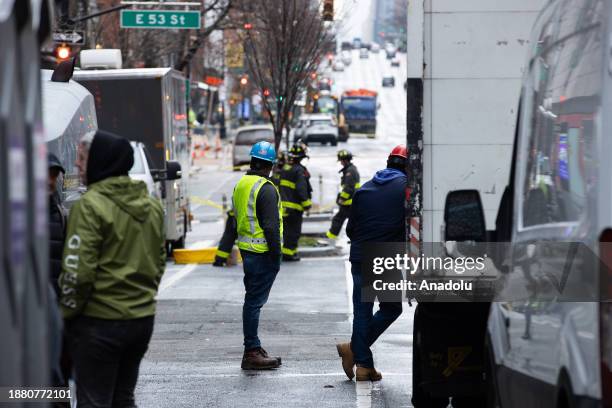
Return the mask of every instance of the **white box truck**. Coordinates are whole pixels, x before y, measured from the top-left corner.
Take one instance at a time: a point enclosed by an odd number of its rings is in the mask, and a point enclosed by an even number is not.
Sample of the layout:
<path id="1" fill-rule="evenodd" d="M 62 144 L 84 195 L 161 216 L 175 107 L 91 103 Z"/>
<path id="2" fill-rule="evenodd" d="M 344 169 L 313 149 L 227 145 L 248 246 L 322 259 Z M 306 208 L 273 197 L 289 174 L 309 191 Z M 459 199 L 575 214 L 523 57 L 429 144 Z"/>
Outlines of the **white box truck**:
<path id="1" fill-rule="evenodd" d="M 531 27 L 546 0 L 409 0 L 407 28 L 408 76 L 407 85 L 407 143 L 409 150 L 409 169 L 408 214 L 410 255 L 418 255 L 424 248 L 423 244 L 440 242 L 447 192 L 460 189 L 478 189 L 481 195 L 487 224 L 493 226 L 501 197 L 508 182 L 518 104 L 527 51 L 537 45 L 530 42 Z M 446 407 L 450 396 L 454 406 L 494 406 L 487 403 L 487 392 L 491 387 L 486 372 L 486 357 L 484 342 L 490 303 L 474 303 L 452 304 L 420 302 L 415 313 L 413 353 L 413 403 L 416 408 Z"/>
<path id="2" fill-rule="evenodd" d="M 408 12 L 408 78 L 407 87 L 408 109 L 408 145 L 411 151 L 412 190 L 411 217 L 411 229 L 417 242 L 439 242 L 446 194 L 452 190 L 478 187 L 482 196 L 488 224 L 494 221 L 501 195 L 507 183 L 519 94 L 527 49 L 535 45 L 529 43 L 529 34 L 534 21 L 545 0 L 410 0 Z"/>

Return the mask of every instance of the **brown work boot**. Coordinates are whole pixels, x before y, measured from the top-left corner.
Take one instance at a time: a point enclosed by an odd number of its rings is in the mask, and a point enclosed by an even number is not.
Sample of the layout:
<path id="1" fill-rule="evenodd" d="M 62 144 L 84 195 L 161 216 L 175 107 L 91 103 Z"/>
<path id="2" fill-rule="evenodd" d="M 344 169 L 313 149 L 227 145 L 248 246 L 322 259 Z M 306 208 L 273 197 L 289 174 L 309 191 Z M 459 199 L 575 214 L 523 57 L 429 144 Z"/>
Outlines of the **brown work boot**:
<path id="1" fill-rule="evenodd" d="M 370 368 L 357 366 L 356 373 L 356 381 L 378 381 L 382 379 L 382 374 L 374 368 Z"/>
<path id="2" fill-rule="evenodd" d="M 268 355 L 268 353 L 262 348 L 260 348 L 260 351 L 264 357 L 269 358 L 271 357 Z M 275 359 L 277 360 L 279 365 L 282 365 L 282 361 L 281 357 L 276 356 L 271 358 Z"/>
<path id="3" fill-rule="evenodd" d="M 256 349 L 245 351 L 242 360 L 241 367 L 244 370 L 259 370 L 274 369 L 279 367 L 280 365 L 279 361 L 275 358 L 267 357 L 267 353 L 262 353 L 261 347 Z"/>
<path id="4" fill-rule="evenodd" d="M 352 380 L 355 375 L 353 367 L 355 366 L 353 357 L 353 353 L 350 346 L 350 343 L 338 343 L 336 346 L 338 353 L 342 360 L 342 366 L 347 377 Z"/>

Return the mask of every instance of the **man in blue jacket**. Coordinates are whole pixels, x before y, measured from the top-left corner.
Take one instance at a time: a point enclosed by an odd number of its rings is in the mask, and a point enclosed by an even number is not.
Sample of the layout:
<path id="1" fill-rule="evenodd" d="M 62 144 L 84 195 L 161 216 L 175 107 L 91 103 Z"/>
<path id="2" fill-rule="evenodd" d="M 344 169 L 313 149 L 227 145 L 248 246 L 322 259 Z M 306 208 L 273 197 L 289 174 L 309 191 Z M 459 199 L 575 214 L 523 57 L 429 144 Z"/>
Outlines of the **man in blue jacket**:
<path id="1" fill-rule="evenodd" d="M 361 273 L 361 263 L 363 256 L 363 245 L 368 243 L 399 242 L 406 242 L 405 215 L 404 207 L 407 182 L 406 170 L 407 150 L 403 144 L 394 148 L 388 158 L 386 169 L 378 171 L 373 179 L 364 184 L 354 195 L 351 213 L 346 230 L 351 242 L 350 259 L 352 266 L 353 288 L 353 331 L 350 343 L 337 344 L 337 349 L 342 361 L 343 369 L 350 380 L 355 376 L 357 381 L 379 381 L 383 376 L 374 367 L 373 357 L 370 348 L 377 339 L 402 313 L 402 302 L 381 302 L 379 310 L 373 315 L 373 302 L 362 302 L 361 297 L 362 278 Z M 353 368 L 357 365 L 356 374 Z"/>

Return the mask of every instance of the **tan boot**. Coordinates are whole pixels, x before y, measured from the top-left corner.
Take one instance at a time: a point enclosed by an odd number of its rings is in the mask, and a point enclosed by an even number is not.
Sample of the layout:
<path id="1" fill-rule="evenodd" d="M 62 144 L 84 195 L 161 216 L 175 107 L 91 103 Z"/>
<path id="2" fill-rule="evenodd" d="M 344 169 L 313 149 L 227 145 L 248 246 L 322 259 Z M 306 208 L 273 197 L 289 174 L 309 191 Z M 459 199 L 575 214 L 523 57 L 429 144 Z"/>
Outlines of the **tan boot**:
<path id="1" fill-rule="evenodd" d="M 353 367 L 355 366 L 353 357 L 353 353 L 350 346 L 350 343 L 340 343 L 336 345 L 339 356 L 342 358 L 342 365 L 345 373 L 350 381 L 355 376 Z"/>
<path id="2" fill-rule="evenodd" d="M 370 368 L 357 366 L 356 373 L 356 381 L 378 381 L 382 379 L 382 374 L 374 368 Z"/>

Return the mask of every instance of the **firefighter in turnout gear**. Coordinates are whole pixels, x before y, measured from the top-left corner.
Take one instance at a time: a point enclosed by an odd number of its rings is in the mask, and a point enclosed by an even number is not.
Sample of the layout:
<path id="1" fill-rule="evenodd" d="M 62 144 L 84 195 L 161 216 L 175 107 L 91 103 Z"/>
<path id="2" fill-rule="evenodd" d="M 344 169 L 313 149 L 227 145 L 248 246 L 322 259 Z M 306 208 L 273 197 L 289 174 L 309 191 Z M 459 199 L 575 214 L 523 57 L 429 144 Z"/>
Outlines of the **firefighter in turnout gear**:
<path id="1" fill-rule="evenodd" d="M 233 247 L 237 237 L 236 222 L 235 215 L 233 209 L 227 212 L 227 218 L 225 228 L 222 236 L 217 248 L 214 261 L 213 266 L 217 267 L 221 267 L 227 264 L 228 259 L 231 254 Z"/>
<path id="2" fill-rule="evenodd" d="M 281 364 L 280 357 L 270 357 L 262 347 L 258 334 L 260 310 L 267 300 L 281 263 L 281 246 L 283 229 L 282 220 L 282 206 L 279 192 L 269 177 L 276 159 L 275 147 L 268 142 L 262 141 L 252 146 L 251 153 L 250 170 L 240 179 L 234 189 L 232 202 L 237 226 L 237 240 L 243 261 L 245 294 L 242 315 L 243 319 L 244 351 L 241 368 L 245 370 L 277 369 Z"/>
<path id="3" fill-rule="evenodd" d="M 287 153 L 288 152 L 284 151 L 279 153 L 277 157 L 277 161 L 273 169 L 272 175 L 272 179 L 273 183 L 278 187 L 276 188 L 280 188 L 281 173 L 283 169 L 283 168 L 287 163 Z"/>
<path id="4" fill-rule="evenodd" d="M 353 195 L 360 186 L 360 176 L 356 166 L 352 162 L 352 154 L 346 150 L 340 150 L 337 154 L 338 161 L 342 164 L 342 168 L 339 173 L 341 173 L 341 190 L 337 197 L 336 202 L 339 206 L 339 210 L 332 219 L 331 227 L 326 234 L 329 239 L 336 240 L 345 221 L 349 216 L 352 203 Z"/>
<path id="5" fill-rule="evenodd" d="M 307 169 L 301 164 L 301 160 L 307 157 L 305 147 L 301 144 L 296 144 L 289 150 L 289 163 L 284 166 L 281 172 L 280 189 L 283 207 L 283 221 L 284 229 L 282 253 L 284 261 L 297 261 L 300 259 L 297 255 L 298 242 L 301 232 L 304 211 L 309 210 L 312 205 L 311 198 L 312 190 L 309 179 L 310 175 Z"/>

